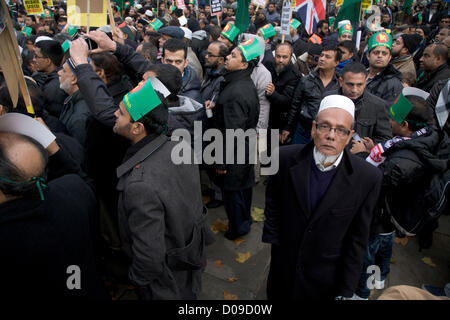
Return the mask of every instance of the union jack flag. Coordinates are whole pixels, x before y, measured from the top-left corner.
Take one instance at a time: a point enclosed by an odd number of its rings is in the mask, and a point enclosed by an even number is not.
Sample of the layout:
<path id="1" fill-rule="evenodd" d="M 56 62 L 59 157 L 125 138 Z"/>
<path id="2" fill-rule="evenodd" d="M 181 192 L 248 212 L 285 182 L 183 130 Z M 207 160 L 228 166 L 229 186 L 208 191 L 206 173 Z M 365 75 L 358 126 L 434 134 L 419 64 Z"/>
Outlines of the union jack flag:
<path id="1" fill-rule="evenodd" d="M 305 28 L 309 35 L 313 34 L 316 30 L 317 23 L 321 20 L 325 19 L 326 11 L 326 0 L 292 0 L 296 2 L 295 6 L 293 10 L 302 21 Z"/>

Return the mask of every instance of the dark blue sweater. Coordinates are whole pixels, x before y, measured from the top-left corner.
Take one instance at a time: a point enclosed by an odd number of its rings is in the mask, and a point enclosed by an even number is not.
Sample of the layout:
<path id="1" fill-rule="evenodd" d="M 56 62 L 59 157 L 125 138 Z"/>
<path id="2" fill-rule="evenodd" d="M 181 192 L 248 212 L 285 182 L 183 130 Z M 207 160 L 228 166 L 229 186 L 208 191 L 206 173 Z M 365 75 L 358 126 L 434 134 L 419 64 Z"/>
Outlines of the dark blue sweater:
<path id="1" fill-rule="evenodd" d="M 318 169 L 315 163 L 314 158 L 312 162 L 310 181 L 310 199 L 311 211 L 313 214 L 320 201 L 325 194 L 327 190 L 336 173 L 337 168 L 324 172 Z"/>

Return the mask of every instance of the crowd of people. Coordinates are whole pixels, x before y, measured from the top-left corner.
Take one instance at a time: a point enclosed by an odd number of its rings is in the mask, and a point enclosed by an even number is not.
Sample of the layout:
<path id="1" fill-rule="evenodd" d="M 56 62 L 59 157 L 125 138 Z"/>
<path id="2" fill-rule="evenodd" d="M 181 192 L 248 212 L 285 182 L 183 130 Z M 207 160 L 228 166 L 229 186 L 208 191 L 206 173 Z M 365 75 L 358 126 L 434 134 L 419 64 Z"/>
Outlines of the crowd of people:
<path id="1" fill-rule="evenodd" d="M 423 0 L 405 12 L 400 1 L 378 1 L 379 14 L 366 10 L 359 21 L 339 19 L 337 2 L 328 0 L 325 19 L 318 21 L 313 34 L 308 34 L 299 13 L 293 11 L 288 34 L 281 36 L 281 0 L 269 0 L 264 9 L 251 3 L 248 7 L 249 27 L 240 31 L 236 15 L 238 4 L 235 0 L 222 0 L 222 14 L 213 16 L 208 0 L 186 1 L 184 8 L 177 8 L 175 1 L 141 0 L 112 5 L 114 21 L 100 27 L 74 26 L 69 23 L 66 4 L 55 0 L 52 8 L 43 0 L 44 15 L 28 15 L 20 1 L 10 5 L 10 13 L 21 54 L 23 71 L 34 110 L 32 114 L 21 95 L 15 107 L 6 84 L 8 74 L 0 71 L 0 114 L 20 113 L 36 119 L 57 137 L 49 146 L 42 145 L 35 136 L 0 130 L 0 281 L 8 298 L 49 298 L 112 299 L 105 284 L 116 281 L 130 283 L 142 300 L 197 299 L 206 262 L 206 246 L 215 241 L 208 222 L 208 209 L 223 207 L 229 222 L 224 238 L 234 240 L 251 232 L 251 208 L 254 185 L 266 184 L 265 220 L 262 241 L 271 244 L 271 262 L 267 286 L 267 299 L 339 299 L 368 300 L 371 289 L 383 289 L 388 275 L 394 237 L 418 236 L 420 248 L 430 248 L 440 214 L 449 214 L 450 148 L 450 19 L 448 2 Z M 223 159 L 208 163 L 195 163 L 194 130 L 199 123 L 203 131 L 214 129 L 222 135 L 221 145 L 212 151 Z M 260 163 L 252 161 L 252 141 L 257 141 L 259 149 L 277 157 L 278 171 L 262 180 Z M 127 266 L 126 280 L 117 276 L 108 265 L 113 259 Z M 256 133 L 235 144 L 236 136 L 229 136 L 228 130 Z M 424 286 L 431 294 L 450 297 L 449 289 Z M 369 287 L 369 268 L 376 265 L 381 273 Z M 175 163 L 173 154 L 180 146 L 183 142 L 183 163 Z M 199 151 L 212 150 L 204 135 Z M 82 271 L 80 279 L 70 276 L 74 265 Z M 274 142 L 270 130 L 279 130 Z"/>

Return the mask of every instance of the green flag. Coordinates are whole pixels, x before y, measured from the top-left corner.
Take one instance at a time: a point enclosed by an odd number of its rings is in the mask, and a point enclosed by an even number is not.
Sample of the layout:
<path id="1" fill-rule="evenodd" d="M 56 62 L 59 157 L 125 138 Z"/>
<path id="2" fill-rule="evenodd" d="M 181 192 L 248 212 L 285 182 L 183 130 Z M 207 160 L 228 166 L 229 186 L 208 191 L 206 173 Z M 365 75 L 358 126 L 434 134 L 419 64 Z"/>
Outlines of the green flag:
<path id="1" fill-rule="evenodd" d="M 405 0 L 402 7 L 402 11 L 407 15 L 411 15 L 412 6 L 413 4 L 413 0 Z"/>
<path id="2" fill-rule="evenodd" d="M 339 11 L 334 23 L 335 28 L 336 28 L 339 22 L 343 20 L 349 20 L 353 23 L 359 23 L 360 17 L 361 4 L 362 0 L 344 0 L 344 1 Z"/>
<path id="3" fill-rule="evenodd" d="M 249 14 L 248 10 L 250 2 L 250 0 L 237 0 L 238 5 L 235 17 L 235 24 L 238 29 L 242 32 L 244 32 L 248 29 L 249 25 Z"/>

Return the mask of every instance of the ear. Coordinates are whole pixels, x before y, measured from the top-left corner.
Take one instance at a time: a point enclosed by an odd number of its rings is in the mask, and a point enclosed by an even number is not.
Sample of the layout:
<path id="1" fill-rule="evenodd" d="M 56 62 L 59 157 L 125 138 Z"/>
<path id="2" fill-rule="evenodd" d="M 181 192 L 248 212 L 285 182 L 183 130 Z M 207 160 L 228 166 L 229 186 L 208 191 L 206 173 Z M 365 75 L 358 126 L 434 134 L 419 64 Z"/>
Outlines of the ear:
<path id="1" fill-rule="evenodd" d="M 346 145 L 350 142 L 355 132 L 355 130 L 351 130 L 349 136 L 347 138 Z"/>
<path id="2" fill-rule="evenodd" d="M 132 123 L 131 128 L 131 133 L 136 136 L 141 135 L 143 133 L 145 133 L 145 129 L 144 125 L 140 122 L 137 121 L 137 122 Z"/>
<path id="3" fill-rule="evenodd" d="M 409 124 L 405 119 L 400 126 L 402 129 L 408 129 L 409 131 Z"/>
<path id="4" fill-rule="evenodd" d="M 105 73 L 104 69 L 99 69 L 101 68 L 97 69 L 97 73 L 99 76 L 99 77 L 103 79 L 104 78 L 106 79 Z"/>
<path id="5" fill-rule="evenodd" d="M 189 62 L 189 60 L 186 56 L 184 68 L 186 68 Z"/>
<path id="6" fill-rule="evenodd" d="M 316 123 L 317 123 L 314 119 L 312 123 L 311 134 L 311 136 L 313 139 L 316 134 L 316 129 L 317 131 L 316 127 Z"/>
<path id="7" fill-rule="evenodd" d="M 76 76 L 72 74 L 72 78 L 70 82 L 72 86 L 73 85 L 77 85 L 77 77 Z"/>

